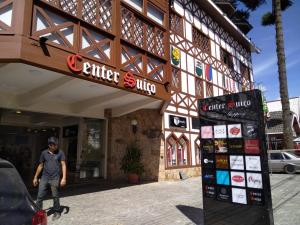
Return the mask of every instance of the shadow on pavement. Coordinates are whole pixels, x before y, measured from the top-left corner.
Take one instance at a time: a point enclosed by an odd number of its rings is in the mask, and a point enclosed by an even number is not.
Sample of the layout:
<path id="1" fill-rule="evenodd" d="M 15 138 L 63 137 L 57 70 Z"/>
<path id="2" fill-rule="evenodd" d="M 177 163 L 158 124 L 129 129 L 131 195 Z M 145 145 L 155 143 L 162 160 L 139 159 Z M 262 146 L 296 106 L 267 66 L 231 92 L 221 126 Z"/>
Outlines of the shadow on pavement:
<path id="1" fill-rule="evenodd" d="M 175 207 L 179 210 L 195 224 L 198 225 L 204 225 L 203 218 L 203 209 L 189 206 L 182 205 L 178 205 Z"/>
<path id="2" fill-rule="evenodd" d="M 125 182 L 113 182 L 105 180 L 98 180 L 98 181 L 90 183 L 72 184 L 62 188 L 60 188 L 59 193 L 60 197 L 64 197 L 73 196 L 90 193 L 108 190 L 115 189 L 126 188 L 124 187 L 134 186 L 133 184 L 129 184 Z M 38 190 L 38 188 L 32 188 L 28 190 L 33 198 L 34 199 L 36 199 Z M 50 199 L 51 199 L 51 192 L 50 187 L 47 194 L 45 200 Z M 146 184 L 152 182 L 143 182 L 139 184 L 136 185 L 141 185 Z"/>

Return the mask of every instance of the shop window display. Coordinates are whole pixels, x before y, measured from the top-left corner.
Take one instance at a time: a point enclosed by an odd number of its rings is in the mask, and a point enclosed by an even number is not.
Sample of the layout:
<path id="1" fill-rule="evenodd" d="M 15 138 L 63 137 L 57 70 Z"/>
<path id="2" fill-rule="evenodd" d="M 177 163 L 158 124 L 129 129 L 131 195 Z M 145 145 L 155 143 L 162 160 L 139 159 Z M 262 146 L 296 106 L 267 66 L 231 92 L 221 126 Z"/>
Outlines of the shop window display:
<path id="1" fill-rule="evenodd" d="M 104 143 L 105 126 L 105 122 L 100 120 L 87 119 L 85 122 L 85 131 L 81 155 L 80 176 L 81 179 L 90 178 L 96 178 L 103 177 L 104 164 L 105 156 L 104 147 L 103 143 Z"/>

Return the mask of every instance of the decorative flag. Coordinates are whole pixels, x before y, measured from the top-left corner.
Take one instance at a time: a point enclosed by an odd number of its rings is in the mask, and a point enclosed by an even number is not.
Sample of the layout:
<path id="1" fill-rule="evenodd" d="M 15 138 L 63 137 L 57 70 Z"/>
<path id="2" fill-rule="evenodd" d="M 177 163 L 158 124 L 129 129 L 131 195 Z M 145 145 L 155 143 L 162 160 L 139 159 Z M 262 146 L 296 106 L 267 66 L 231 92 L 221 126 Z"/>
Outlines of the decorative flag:
<path id="1" fill-rule="evenodd" d="M 207 80 L 212 81 L 212 69 L 211 65 L 207 64 L 205 64 L 205 75 Z"/>
<path id="2" fill-rule="evenodd" d="M 196 61 L 196 75 L 199 75 L 197 76 L 202 77 L 203 73 L 203 67 L 201 62 L 200 61 Z"/>
<path id="3" fill-rule="evenodd" d="M 180 61 L 180 51 L 179 49 L 172 46 L 171 49 L 171 59 L 173 64 L 175 65 L 179 65 Z"/>

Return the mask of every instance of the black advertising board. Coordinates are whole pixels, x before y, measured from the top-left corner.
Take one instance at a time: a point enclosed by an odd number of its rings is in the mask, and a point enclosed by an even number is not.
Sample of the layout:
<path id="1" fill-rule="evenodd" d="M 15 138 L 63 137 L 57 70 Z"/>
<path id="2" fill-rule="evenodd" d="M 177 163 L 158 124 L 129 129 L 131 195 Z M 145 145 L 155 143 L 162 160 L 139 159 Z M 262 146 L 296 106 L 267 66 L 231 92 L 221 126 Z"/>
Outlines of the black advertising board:
<path id="1" fill-rule="evenodd" d="M 265 140 L 265 135 L 263 111 L 261 94 L 259 89 L 235 94 L 215 97 L 199 100 L 200 132 L 202 159 L 202 182 L 203 198 L 204 220 L 205 225 L 231 225 L 235 224 L 250 225 L 274 225 L 268 165 L 268 161 Z"/>
<path id="2" fill-rule="evenodd" d="M 172 115 L 169 115 L 169 126 L 171 127 L 186 128 L 187 126 L 187 122 L 185 117 L 176 116 Z"/>

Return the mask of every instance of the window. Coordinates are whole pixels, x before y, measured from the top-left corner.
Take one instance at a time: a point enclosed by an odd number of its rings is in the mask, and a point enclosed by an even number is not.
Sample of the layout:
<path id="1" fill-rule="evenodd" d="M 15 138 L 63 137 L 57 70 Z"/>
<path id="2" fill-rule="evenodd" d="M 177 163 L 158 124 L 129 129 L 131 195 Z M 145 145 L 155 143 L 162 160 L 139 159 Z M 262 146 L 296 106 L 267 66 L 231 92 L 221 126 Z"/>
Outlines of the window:
<path id="1" fill-rule="evenodd" d="M 222 62 L 228 66 L 228 68 L 233 69 L 234 69 L 233 63 L 233 59 L 231 55 L 225 50 L 221 48 L 220 51 L 220 57 Z"/>
<path id="2" fill-rule="evenodd" d="M 250 77 L 249 68 L 245 66 L 241 61 L 240 64 L 240 72 L 243 78 L 249 81 L 250 81 Z"/>
<path id="3" fill-rule="evenodd" d="M 166 154 L 167 160 L 167 167 L 182 166 L 188 165 L 188 142 L 185 136 L 183 136 L 178 139 L 174 136 L 172 134 L 167 140 L 167 150 Z"/>
<path id="4" fill-rule="evenodd" d="M 206 97 L 212 97 L 213 95 L 213 85 L 207 82 L 206 85 Z"/>
<path id="5" fill-rule="evenodd" d="M 283 160 L 284 159 L 281 153 L 271 153 L 270 156 L 271 160 Z"/>
<path id="6" fill-rule="evenodd" d="M 136 9 L 141 12 L 144 10 L 142 10 L 143 8 L 143 0 L 122 0 L 125 2 L 130 5 Z"/>
<path id="7" fill-rule="evenodd" d="M 178 158 L 178 163 L 180 166 L 183 165 L 187 165 L 187 143 L 185 139 L 183 138 L 182 138 L 179 140 L 177 152 Z"/>
<path id="8" fill-rule="evenodd" d="M 196 82 L 195 83 L 196 87 L 195 91 L 196 89 L 196 96 L 199 98 L 204 98 L 203 81 L 200 79 L 196 78 Z"/>
<path id="9" fill-rule="evenodd" d="M 135 9 L 142 13 L 145 17 L 146 16 L 154 21 L 159 24 L 163 26 L 164 26 L 165 13 L 157 7 L 150 3 L 149 2 L 144 4 L 144 1 L 142 0 L 123 0 L 123 2 L 124 2 L 131 6 Z"/>
<path id="10" fill-rule="evenodd" d="M 180 74 L 180 70 L 174 67 L 172 67 L 172 88 L 178 90 L 180 90 L 181 85 Z"/>
<path id="11" fill-rule="evenodd" d="M 182 17 L 177 14 L 173 12 L 170 12 L 170 29 L 177 34 L 183 36 L 183 21 Z"/>
<path id="12" fill-rule="evenodd" d="M 177 158 L 176 152 L 177 148 L 176 140 L 172 137 L 170 137 L 167 142 L 167 167 L 176 166 Z"/>
<path id="13" fill-rule="evenodd" d="M 192 29 L 193 41 L 194 45 L 202 50 L 207 53 L 210 54 L 211 50 L 210 49 L 210 41 L 208 37 L 206 36 L 200 31 L 197 28 L 193 27 Z"/>
<path id="14" fill-rule="evenodd" d="M 283 153 L 283 154 L 285 158 L 286 159 L 292 160 L 291 159 L 293 158 L 291 156 L 285 153 Z"/>
<path id="15" fill-rule="evenodd" d="M 166 37 L 165 32 L 161 29 L 155 26 L 151 25 L 147 22 L 142 19 L 133 12 L 127 8 L 121 5 L 121 38 L 126 40 L 137 46 L 146 50 L 160 57 L 164 57 L 165 53 L 165 43 L 164 41 Z"/>
<path id="16" fill-rule="evenodd" d="M 161 25 L 165 24 L 164 23 L 164 13 L 157 8 L 152 5 L 153 4 L 148 4 L 147 12 L 147 16 L 152 19 L 156 22 L 160 24 Z"/>

